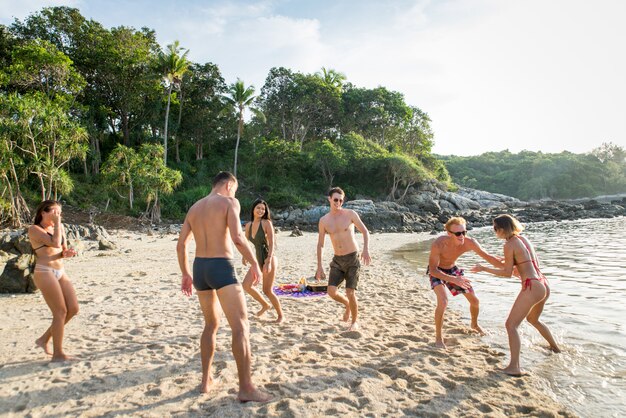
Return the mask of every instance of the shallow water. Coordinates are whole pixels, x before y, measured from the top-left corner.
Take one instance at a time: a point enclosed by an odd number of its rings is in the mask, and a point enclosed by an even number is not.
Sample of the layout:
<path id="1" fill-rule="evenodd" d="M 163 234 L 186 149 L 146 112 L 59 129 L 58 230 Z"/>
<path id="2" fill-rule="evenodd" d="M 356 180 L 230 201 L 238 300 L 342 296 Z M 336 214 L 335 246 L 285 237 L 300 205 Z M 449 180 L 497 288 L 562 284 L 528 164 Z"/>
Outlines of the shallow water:
<path id="1" fill-rule="evenodd" d="M 543 378 L 547 390 L 553 393 L 556 399 L 584 417 L 611 416 L 626 416 L 626 267 L 626 217 L 610 219 L 536 223 L 528 224 L 524 233 L 535 246 L 543 272 L 549 280 L 552 292 L 541 319 L 548 325 L 563 351 L 560 355 L 548 352 L 546 343 L 534 328 L 525 323 L 519 328 L 522 339 L 522 367 Z M 480 324 L 488 333 L 484 342 L 508 353 L 508 343 L 504 323 L 509 310 L 521 287 L 519 279 L 498 277 L 487 274 L 467 273 L 481 302 Z M 431 241 L 408 245 L 398 250 L 398 254 L 417 266 L 419 273 L 425 272 Z M 491 228 L 479 228 L 469 232 L 489 253 L 502 256 L 503 241 L 496 238 Z M 464 297 L 450 298 L 450 308 L 462 311 L 469 324 L 468 305 Z M 468 272 L 473 264 L 484 261 L 472 253 L 461 256 L 458 264 Z M 428 290 L 428 277 L 419 275 L 420 285 Z"/>

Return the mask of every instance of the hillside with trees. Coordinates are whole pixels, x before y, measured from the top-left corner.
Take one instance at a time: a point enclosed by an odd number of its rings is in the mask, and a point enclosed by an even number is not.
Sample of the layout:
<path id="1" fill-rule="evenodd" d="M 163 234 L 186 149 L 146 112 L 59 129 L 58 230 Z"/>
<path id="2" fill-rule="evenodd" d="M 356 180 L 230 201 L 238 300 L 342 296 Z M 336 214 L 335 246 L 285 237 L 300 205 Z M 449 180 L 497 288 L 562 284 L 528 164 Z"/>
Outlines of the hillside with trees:
<path id="1" fill-rule="evenodd" d="M 188 60 L 189 51 L 176 42 L 161 48 L 152 29 L 124 27 L 108 28 L 81 15 L 78 9 L 63 7 L 46 8 L 8 26 L 0 26 L 0 213 L 3 223 L 17 225 L 30 221 L 30 209 L 42 199 L 59 198 L 74 205 L 145 217 L 155 222 L 164 217 L 179 221 L 193 201 L 209 193 L 211 177 L 220 170 L 235 171 L 240 180 L 240 197 L 244 206 L 261 195 L 274 207 L 305 206 L 320 199 L 331 184 L 344 185 L 348 195 L 400 200 L 411 186 L 428 179 L 438 179 L 445 188 L 450 180 L 443 163 L 432 156 L 433 134 L 427 112 L 406 103 L 402 94 L 381 86 L 371 89 L 352 85 L 341 72 L 325 68 L 308 75 L 282 67 L 271 69 L 263 86 L 258 89 L 240 80 L 228 85 L 215 62 L 198 63 Z"/>
<path id="2" fill-rule="evenodd" d="M 234 171 L 240 180 L 239 197 L 245 209 L 257 197 L 265 198 L 273 208 L 302 207 L 321 202 L 330 185 L 342 185 L 351 199 L 361 197 L 402 202 L 411 188 L 432 179 L 443 188 L 454 187 L 449 171 L 457 184 L 528 199 L 548 197 L 565 198 L 625 192 L 624 149 L 608 143 L 589 154 L 487 153 L 477 157 L 437 157 L 432 154 L 434 136 L 427 112 L 406 102 L 403 94 L 383 87 L 366 88 L 353 85 L 344 74 L 327 67 L 309 75 L 283 67 L 271 68 L 262 86 L 256 87 L 239 80 L 227 84 L 217 64 L 191 62 L 188 50 L 177 41 L 163 47 L 157 43 L 155 31 L 122 26 L 110 28 L 82 16 L 78 9 L 66 7 L 46 8 L 8 26 L 0 26 L 0 224 L 17 226 L 31 221 L 30 209 L 43 199 L 60 199 L 76 207 L 141 217 L 157 223 L 162 218 L 180 222 L 191 204 L 209 192 L 211 178 L 220 170 Z"/>
<path id="3" fill-rule="evenodd" d="M 626 149 L 612 143 L 605 143 L 585 155 L 566 152 L 555 154 L 525 151 L 515 154 L 508 151 L 490 152 L 476 156 L 464 157 L 452 156 L 440 157 L 444 162 L 454 182 L 461 186 L 509 195 L 524 200 L 530 200 L 547 198 L 558 199 L 569 199 L 626 193 Z"/>

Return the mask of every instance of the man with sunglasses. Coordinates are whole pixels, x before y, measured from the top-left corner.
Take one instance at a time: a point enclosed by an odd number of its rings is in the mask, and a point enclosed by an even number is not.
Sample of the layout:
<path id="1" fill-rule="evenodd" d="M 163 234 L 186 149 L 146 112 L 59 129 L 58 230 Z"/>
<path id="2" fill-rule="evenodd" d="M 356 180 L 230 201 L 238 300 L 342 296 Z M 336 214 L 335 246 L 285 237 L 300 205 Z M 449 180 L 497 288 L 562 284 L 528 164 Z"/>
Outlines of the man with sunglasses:
<path id="1" fill-rule="evenodd" d="M 349 330 L 358 330 L 358 305 L 355 292 L 358 284 L 361 263 L 361 259 L 364 265 L 368 265 L 371 260 L 369 254 L 369 232 L 355 211 L 342 208 L 345 196 L 344 191 L 338 187 L 333 187 L 328 194 L 328 198 L 330 205 L 330 212 L 322 217 L 319 222 L 319 230 L 317 250 L 317 266 L 316 279 L 321 280 L 325 275 L 322 265 L 323 253 L 326 233 L 330 236 L 334 252 L 334 256 L 330 266 L 328 285 L 328 296 L 345 306 L 343 321 L 347 322 L 352 318 Z M 358 247 L 355 237 L 354 226 L 363 234 L 363 249 L 359 261 Z M 346 283 L 346 297 L 337 293 L 337 288 L 345 279 Z"/>
<path id="2" fill-rule="evenodd" d="M 481 334 L 485 334 L 478 324 L 479 302 L 469 280 L 465 278 L 463 270 L 456 266 L 457 259 L 463 254 L 469 251 L 473 251 L 488 262 L 495 266 L 501 266 L 501 260 L 485 252 L 476 240 L 467 236 L 466 221 L 463 217 L 451 217 L 445 225 L 446 235 L 438 238 L 432 243 L 429 259 L 429 264 L 427 272 L 430 276 L 430 284 L 437 297 L 437 304 L 435 312 L 436 344 L 438 348 L 446 348 L 442 333 L 444 314 L 447 307 L 448 299 L 445 289 L 447 287 L 453 296 L 463 294 L 470 304 L 471 328 Z"/>

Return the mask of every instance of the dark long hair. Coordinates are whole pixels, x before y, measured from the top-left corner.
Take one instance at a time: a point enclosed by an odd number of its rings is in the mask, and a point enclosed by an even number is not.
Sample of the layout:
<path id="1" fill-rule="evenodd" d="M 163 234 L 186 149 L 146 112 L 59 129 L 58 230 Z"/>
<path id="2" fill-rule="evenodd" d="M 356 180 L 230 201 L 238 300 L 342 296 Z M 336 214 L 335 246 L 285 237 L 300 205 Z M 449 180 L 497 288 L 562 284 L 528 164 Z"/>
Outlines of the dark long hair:
<path id="1" fill-rule="evenodd" d="M 43 216 L 43 212 L 49 212 L 51 208 L 51 207 L 56 206 L 62 207 L 62 205 L 59 201 L 51 200 L 44 200 L 37 206 L 34 222 L 35 225 L 39 225 L 41 223 Z"/>
<path id="2" fill-rule="evenodd" d="M 251 218 L 249 220 L 254 221 L 254 210 L 258 204 L 263 204 L 265 208 L 265 212 L 261 219 L 263 219 L 271 221 L 271 215 L 270 210 L 268 205 L 265 201 L 261 199 L 256 199 L 252 205 L 251 214 Z"/>

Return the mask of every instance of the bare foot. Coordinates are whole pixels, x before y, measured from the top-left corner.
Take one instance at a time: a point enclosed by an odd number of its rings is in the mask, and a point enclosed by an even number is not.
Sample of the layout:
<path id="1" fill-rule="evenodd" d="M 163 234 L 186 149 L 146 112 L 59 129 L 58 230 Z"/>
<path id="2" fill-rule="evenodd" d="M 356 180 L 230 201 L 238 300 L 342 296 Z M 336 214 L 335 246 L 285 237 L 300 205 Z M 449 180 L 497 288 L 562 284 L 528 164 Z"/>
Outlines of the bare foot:
<path id="1" fill-rule="evenodd" d="M 51 353 L 48 346 L 49 339 L 43 338 L 45 337 L 39 337 L 35 342 L 35 343 L 38 347 L 42 348 L 44 352 L 48 355 L 52 355 L 52 351 Z"/>
<path id="2" fill-rule="evenodd" d="M 557 353 L 561 353 L 561 351 L 559 347 L 557 346 L 550 346 L 549 348 L 552 352 Z"/>
<path id="3" fill-rule="evenodd" d="M 211 387 L 213 386 L 214 382 L 213 378 L 208 378 L 207 381 L 205 381 L 203 380 L 199 387 L 200 392 L 203 393 L 207 393 L 209 392 Z"/>
<path id="4" fill-rule="evenodd" d="M 443 341 L 436 341 L 435 345 L 436 347 L 437 348 L 446 350 L 447 348 L 447 347 Z"/>
<path id="5" fill-rule="evenodd" d="M 61 362 L 72 361 L 76 361 L 76 358 L 63 354 L 59 355 L 53 355 L 51 362 Z"/>
<path id="6" fill-rule="evenodd" d="M 471 329 L 477 333 L 482 336 L 485 336 L 486 334 L 484 330 L 477 324 L 475 324 L 471 326 Z"/>
<path id="7" fill-rule="evenodd" d="M 350 310 L 349 306 L 347 306 L 343 315 L 342 320 L 344 322 L 348 322 L 350 318 Z"/>
<path id="8" fill-rule="evenodd" d="M 357 322 L 353 322 L 348 329 L 348 331 L 358 331 L 360 327 L 358 323 Z"/>
<path id="9" fill-rule="evenodd" d="M 249 392 L 242 392 L 240 391 L 237 397 L 238 401 L 243 403 L 250 402 L 254 402 L 265 403 L 273 400 L 273 396 L 270 394 L 262 391 L 258 389 L 254 389 L 253 391 Z"/>
<path id="10" fill-rule="evenodd" d="M 267 305 L 262 307 L 255 315 L 258 317 L 262 316 L 268 309 L 269 311 L 270 306 L 269 304 Z"/>
<path id="11" fill-rule="evenodd" d="M 508 367 L 503 369 L 497 369 L 501 372 L 507 375 L 514 377 L 520 377 L 528 375 L 528 373 L 518 368 Z"/>
<path id="12" fill-rule="evenodd" d="M 284 318 L 282 317 L 284 316 L 278 316 L 275 322 L 275 323 L 279 324 L 282 323 Z"/>

